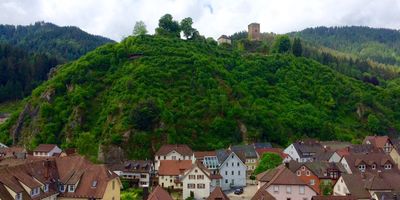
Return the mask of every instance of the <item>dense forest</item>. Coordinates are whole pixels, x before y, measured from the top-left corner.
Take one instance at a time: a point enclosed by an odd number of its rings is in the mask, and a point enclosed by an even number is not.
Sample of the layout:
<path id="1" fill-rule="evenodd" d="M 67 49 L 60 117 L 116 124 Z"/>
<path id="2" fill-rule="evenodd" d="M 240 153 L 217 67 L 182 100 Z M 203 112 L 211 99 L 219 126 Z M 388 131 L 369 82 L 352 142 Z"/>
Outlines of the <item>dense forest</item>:
<path id="1" fill-rule="evenodd" d="M 20 115 L 16 114 L 0 128 L 0 141 L 8 143 L 13 141 L 34 146 L 40 143 L 55 143 L 78 148 L 81 153 L 96 157 L 99 149 L 99 145 L 117 145 L 123 147 L 129 158 L 149 158 L 155 149 L 164 142 L 189 144 L 196 150 L 221 148 L 233 143 L 257 141 L 270 141 L 276 144 L 284 145 L 299 138 L 308 137 L 330 140 L 336 139 L 356 142 L 366 134 L 386 134 L 395 132 L 400 128 L 399 119 L 399 81 L 393 80 L 385 87 L 365 83 L 341 74 L 312 60 L 287 54 L 277 53 L 268 56 L 257 54 L 242 54 L 238 51 L 219 46 L 205 40 L 184 40 L 168 37 L 143 35 L 135 37 L 129 37 L 120 43 L 103 46 L 91 52 L 74 62 L 65 65 L 58 70 L 54 77 L 34 90 L 26 106 Z"/>
<path id="2" fill-rule="evenodd" d="M 99 46 L 114 41 L 101 37 L 91 35 L 75 27 L 61 27 L 48 23 L 38 22 L 33 25 L 24 26 L 0 25 L 0 103 L 6 101 L 20 99 L 30 94 L 31 91 L 43 81 L 47 79 L 50 69 L 54 68 L 58 65 L 76 59 Z"/>

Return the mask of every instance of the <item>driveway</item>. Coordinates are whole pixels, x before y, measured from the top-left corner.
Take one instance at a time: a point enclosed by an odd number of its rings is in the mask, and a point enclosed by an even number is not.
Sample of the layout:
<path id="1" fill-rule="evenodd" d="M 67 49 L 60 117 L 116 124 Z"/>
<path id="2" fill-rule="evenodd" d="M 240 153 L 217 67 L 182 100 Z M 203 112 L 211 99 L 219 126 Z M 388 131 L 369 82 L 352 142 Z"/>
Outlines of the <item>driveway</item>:
<path id="1" fill-rule="evenodd" d="M 240 195 L 235 195 L 233 192 L 235 191 L 227 191 L 226 193 L 228 197 L 232 200 L 248 200 L 252 198 L 257 191 L 257 185 L 247 185 L 247 186 L 242 189 L 244 189 L 244 193 Z"/>

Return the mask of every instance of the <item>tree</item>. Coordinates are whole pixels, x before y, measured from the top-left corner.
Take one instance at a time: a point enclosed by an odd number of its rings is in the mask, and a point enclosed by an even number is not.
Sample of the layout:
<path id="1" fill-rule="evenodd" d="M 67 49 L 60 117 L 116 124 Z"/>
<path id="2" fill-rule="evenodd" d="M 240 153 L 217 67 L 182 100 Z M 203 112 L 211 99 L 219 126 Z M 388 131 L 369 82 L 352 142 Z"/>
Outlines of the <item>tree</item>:
<path id="1" fill-rule="evenodd" d="M 179 39 L 181 30 L 179 23 L 176 21 L 174 21 L 172 15 L 168 14 L 166 14 L 160 18 L 159 21 L 159 26 L 160 27 L 156 28 L 156 34 L 159 35 L 163 36 L 178 37 Z"/>
<path id="2" fill-rule="evenodd" d="M 184 19 L 183 19 L 180 24 L 180 26 L 186 39 L 190 39 L 193 38 L 194 34 L 198 31 L 192 27 L 193 21 L 192 22 L 192 18 L 189 17 Z"/>
<path id="3" fill-rule="evenodd" d="M 289 37 L 286 35 L 281 35 L 276 38 L 273 45 L 272 50 L 273 53 L 286 53 L 290 51 L 291 47 L 291 43 Z"/>
<path id="4" fill-rule="evenodd" d="M 279 166 L 282 162 L 282 158 L 278 155 L 274 153 L 264 153 L 262 156 L 262 157 L 259 164 L 255 170 L 254 172 L 256 175 L 261 173 L 269 169 L 275 168 L 275 167 Z"/>
<path id="5" fill-rule="evenodd" d="M 147 31 L 145 23 L 142 21 L 137 21 L 135 24 L 133 31 L 133 35 L 135 36 L 148 34 L 146 33 L 149 31 Z"/>
<path id="6" fill-rule="evenodd" d="M 300 38 L 295 38 L 293 42 L 292 51 L 294 55 L 298 57 L 302 56 L 302 46 Z"/>
<path id="7" fill-rule="evenodd" d="M 367 121 L 367 125 L 370 131 L 374 133 L 378 133 L 381 130 L 380 121 L 374 114 L 369 114 L 368 117 Z"/>
<path id="8" fill-rule="evenodd" d="M 158 123 L 160 119 L 160 110 L 157 106 L 155 102 L 153 100 L 149 100 L 144 102 L 140 102 L 132 111 L 130 115 L 134 127 L 139 130 L 146 131 L 151 131 Z"/>

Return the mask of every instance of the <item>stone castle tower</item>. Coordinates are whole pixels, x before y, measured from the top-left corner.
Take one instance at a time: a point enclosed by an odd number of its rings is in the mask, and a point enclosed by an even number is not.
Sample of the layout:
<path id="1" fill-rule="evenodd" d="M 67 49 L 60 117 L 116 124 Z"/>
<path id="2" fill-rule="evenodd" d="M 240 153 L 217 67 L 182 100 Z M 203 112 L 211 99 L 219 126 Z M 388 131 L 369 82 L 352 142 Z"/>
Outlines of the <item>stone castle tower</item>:
<path id="1" fill-rule="evenodd" d="M 258 41 L 261 40 L 260 25 L 259 23 L 252 23 L 248 25 L 248 36 L 249 40 L 253 41 L 254 40 Z"/>

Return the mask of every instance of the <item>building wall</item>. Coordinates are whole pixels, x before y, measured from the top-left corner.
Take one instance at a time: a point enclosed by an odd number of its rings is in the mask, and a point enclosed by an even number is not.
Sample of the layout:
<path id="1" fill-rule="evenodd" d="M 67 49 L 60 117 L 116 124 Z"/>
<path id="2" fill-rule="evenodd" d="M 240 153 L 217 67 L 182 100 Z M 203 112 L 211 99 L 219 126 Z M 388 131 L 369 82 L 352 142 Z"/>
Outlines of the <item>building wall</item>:
<path id="1" fill-rule="evenodd" d="M 261 39 L 260 28 L 260 24 L 250 24 L 248 27 L 248 32 L 249 40 L 259 40 Z"/>
<path id="2" fill-rule="evenodd" d="M 400 168 L 400 156 L 397 150 L 396 149 L 392 149 L 392 150 L 389 155 L 390 155 L 390 156 L 398 167 L 399 170 Z"/>
<path id="3" fill-rule="evenodd" d="M 176 176 L 167 176 L 159 175 L 159 185 L 163 187 L 164 188 L 183 189 L 182 188 L 182 184 L 180 183 L 175 183 Z"/>
<path id="4" fill-rule="evenodd" d="M 160 165 L 160 160 L 192 160 L 193 164 L 194 162 L 194 155 L 188 156 L 181 155 L 181 154 L 175 151 L 171 151 L 171 152 L 164 156 L 165 155 L 159 156 L 155 156 L 155 170 L 159 171 L 158 170 Z"/>
<path id="5" fill-rule="evenodd" d="M 220 174 L 223 178 L 221 183 L 221 187 L 223 190 L 227 190 L 231 188 L 232 187 L 241 187 L 246 186 L 246 176 L 247 166 L 238 158 L 236 154 L 232 153 L 231 153 L 229 157 L 225 160 L 225 162 L 221 164 L 220 169 Z"/>
<path id="6" fill-rule="evenodd" d="M 336 183 L 333 188 L 333 195 L 336 196 L 346 196 L 349 191 L 342 177 L 340 177 Z"/>
<path id="7" fill-rule="evenodd" d="M 312 196 L 316 196 L 316 192 L 309 187 L 308 186 L 304 186 L 304 194 L 300 194 L 300 187 L 302 186 L 296 185 L 277 185 L 271 184 L 267 189 L 268 192 L 278 200 L 286 200 L 289 198 L 292 200 L 311 200 Z M 289 187 L 291 188 L 291 192 L 289 194 L 287 191 L 287 187 Z M 275 186 L 279 187 L 278 188 L 278 192 L 275 192 L 274 189 Z"/>
<path id="8" fill-rule="evenodd" d="M 182 181 L 183 183 L 183 199 L 185 199 L 190 196 L 190 192 L 193 191 L 194 193 L 194 198 L 197 199 L 203 199 L 208 197 L 211 191 L 210 189 L 211 181 L 204 172 L 197 167 L 193 168 L 188 174 L 186 174 Z M 188 188 L 188 184 L 195 184 L 195 188 L 191 189 Z M 198 188 L 198 184 L 204 184 L 206 188 Z M 189 179 L 189 175 L 194 175 L 196 179 Z M 203 175 L 203 179 L 198 179 L 198 175 Z"/>
<path id="9" fill-rule="evenodd" d="M 352 174 L 352 172 L 347 161 L 346 161 L 344 157 L 343 159 L 341 159 L 340 163 L 341 163 L 346 170 L 346 171 L 348 174 Z"/>
<path id="10" fill-rule="evenodd" d="M 338 163 L 340 162 L 341 156 L 337 153 L 336 152 L 330 157 L 329 162 Z"/>
<path id="11" fill-rule="evenodd" d="M 293 144 L 292 144 L 289 146 L 283 151 L 284 153 L 289 155 L 288 160 L 284 160 L 286 161 L 290 161 L 292 159 L 296 161 L 300 162 L 300 157 L 298 153 Z"/>
<path id="12" fill-rule="evenodd" d="M 320 181 L 318 177 L 310 170 L 306 167 L 302 166 L 296 171 L 296 176 L 297 176 L 311 187 L 319 194 L 320 194 L 320 190 L 319 185 L 320 187 Z M 314 182 L 314 184 L 311 183 Z"/>
<path id="13" fill-rule="evenodd" d="M 115 179 L 109 181 L 106 188 L 103 198 L 103 200 L 120 200 L 120 192 L 121 188 L 120 186 L 120 182 L 119 178 L 115 178 Z"/>
<path id="14" fill-rule="evenodd" d="M 220 38 L 217 40 L 219 45 L 226 43 L 227 44 L 231 44 L 231 40 L 229 39 L 224 38 Z"/>

